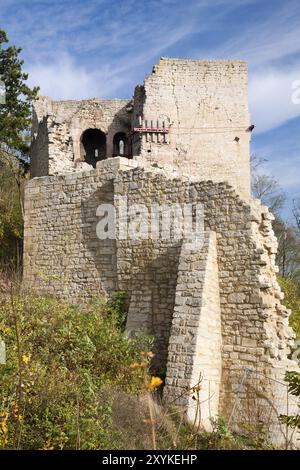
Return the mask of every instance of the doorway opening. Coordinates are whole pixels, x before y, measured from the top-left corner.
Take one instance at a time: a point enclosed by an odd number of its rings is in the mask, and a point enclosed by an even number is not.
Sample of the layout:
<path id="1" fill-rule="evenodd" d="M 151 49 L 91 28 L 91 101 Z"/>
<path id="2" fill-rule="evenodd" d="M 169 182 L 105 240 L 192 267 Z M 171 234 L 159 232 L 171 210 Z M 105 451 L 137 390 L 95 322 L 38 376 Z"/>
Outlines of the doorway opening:
<path id="1" fill-rule="evenodd" d="M 129 157 L 128 156 L 128 143 L 126 134 L 123 132 L 119 132 L 114 135 L 113 142 L 113 156 Z"/>
<path id="2" fill-rule="evenodd" d="M 81 139 L 81 154 L 82 160 L 86 161 L 89 164 L 96 168 L 96 162 L 106 158 L 106 135 L 101 131 L 97 129 L 88 129 L 83 132 Z"/>

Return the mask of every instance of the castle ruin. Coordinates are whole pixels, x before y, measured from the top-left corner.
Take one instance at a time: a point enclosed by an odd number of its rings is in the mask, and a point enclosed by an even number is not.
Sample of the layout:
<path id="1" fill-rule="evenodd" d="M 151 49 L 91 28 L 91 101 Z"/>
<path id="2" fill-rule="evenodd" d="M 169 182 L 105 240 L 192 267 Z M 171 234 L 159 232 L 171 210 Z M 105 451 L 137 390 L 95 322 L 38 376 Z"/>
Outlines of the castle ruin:
<path id="1" fill-rule="evenodd" d="M 127 328 L 130 332 L 145 330 L 155 336 L 153 370 L 165 378 L 164 399 L 185 407 L 189 419 L 193 422 L 201 402 L 201 425 L 209 429 L 211 418 L 222 414 L 238 430 L 244 422 L 265 423 L 274 441 L 281 443 L 278 414 L 286 411 L 286 390 L 282 383 L 286 370 L 297 367 L 288 357 L 293 340 L 292 331 L 288 325 L 289 312 L 282 302 L 283 295 L 277 282 L 275 259 L 277 244 L 272 228 L 273 215 L 250 195 L 249 145 L 252 128 L 248 108 L 246 63 L 239 61 L 203 61 L 162 58 L 141 86 L 137 86 L 132 100 L 111 100 L 55 101 L 42 97 L 34 105 L 31 156 L 31 179 L 26 187 L 25 206 L 24 284 L 37 292 L 53 294 L 74 302 L 85 302 L 93 297 L 106 296 L 117 290 L 127 291 L 129 299 Z M 125 196 L 127 206 L 146 207 L 148 218 L 154 204 L 163 207 L 186 204 L 203 206 L 204 225 L 201 247 L 194 247 L 183 237 L 151 237 L 148 233 L 139 239 L 117 236 L 100 240 L 97 231 L 99 204 L 111 204 L 117 212 Z M 200 383 L 196 395 L 185 393 Z M 116 234 L 122 219 L 115 218 Z"/>

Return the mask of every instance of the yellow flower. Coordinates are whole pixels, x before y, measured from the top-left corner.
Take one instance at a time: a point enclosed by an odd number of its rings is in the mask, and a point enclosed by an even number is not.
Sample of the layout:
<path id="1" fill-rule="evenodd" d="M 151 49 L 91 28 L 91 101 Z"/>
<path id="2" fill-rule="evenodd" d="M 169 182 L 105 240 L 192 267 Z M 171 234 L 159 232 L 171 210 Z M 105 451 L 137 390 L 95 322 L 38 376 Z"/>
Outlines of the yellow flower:
<path id="1" fill-rule="evenodd" d="M 25 364 L 29 364 L 28 363 L 30 359 L 30 357 L 28 355 L 24 354 L 22 356 L 22 360 Z"/>
<path id="2" fill-rule="evenodd" d="M 0 424 L 0 434 L 5 435 L 8 433 L 8 429 L 7 425 L 8 417 L 9 416 L 7 412 L 1 412 L 0 415 L 1 419 Z"/>
<path id="3" fill-rule="evenodd" d="M 2 421 L 0 430 L 2 433 L 3 434 L 7 434 L 8 432 L 7 421 L 5 420 L 6 421 Z"/>
<path id="4" fill-rule="evenodd" d="M 150 390 L 154 390 L 160 386 L 163 382 L 159 377 L 153 376 L 152 376 L 150 384 L 147 385 L 147 386 Z"/>

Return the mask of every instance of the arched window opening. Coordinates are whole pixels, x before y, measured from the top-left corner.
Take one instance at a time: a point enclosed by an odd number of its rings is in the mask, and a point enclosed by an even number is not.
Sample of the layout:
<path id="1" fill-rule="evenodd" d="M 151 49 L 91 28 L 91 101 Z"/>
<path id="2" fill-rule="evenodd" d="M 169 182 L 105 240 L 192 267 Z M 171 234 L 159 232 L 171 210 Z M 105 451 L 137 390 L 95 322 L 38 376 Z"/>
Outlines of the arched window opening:
<path id="1" fill-rule="evenodd" d="M 116 156 L 128 157 L 128 143 L 127 138 L 125 133 L 121 132 L 118 133 L 114 135 L 113 144 L 113 155 Z"/>
<path id="2" fill-rule="evenodd" d="M 125 151 L 125 143 L 123 139 L 121 139 L 118 144 L 119 150 L 119 155 L 123 156 Z"/>
<path id="3" fill-rule="evenodd" d="M 98 129 L 88 129 L 83 132 L 81 139 L 81 154 L 82 160 L 84 160 L 95 168 L 97 161 L 102 160 L 106 158 L 106 135 Z"/>

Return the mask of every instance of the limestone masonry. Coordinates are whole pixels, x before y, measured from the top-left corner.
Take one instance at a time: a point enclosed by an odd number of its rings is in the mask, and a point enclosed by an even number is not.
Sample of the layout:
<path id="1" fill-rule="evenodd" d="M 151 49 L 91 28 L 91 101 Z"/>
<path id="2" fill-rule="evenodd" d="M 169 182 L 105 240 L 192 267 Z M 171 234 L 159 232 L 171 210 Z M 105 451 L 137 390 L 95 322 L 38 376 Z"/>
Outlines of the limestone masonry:
<path id="1" fill-rule="evenodd" d="M 278 420 L 278 414 L 287 411 L 287 395 L 283 380 L 285 371 L 297 367 L 288 357 L 293 340 L 292 330 L 288 326 L 289 312 L 281 302 L 283 297 L 276 279 L 275 257 L 277 244 L 272 228 L 272 214 L 250 195 L 249 142 L 252 130 L 248 109 L 246 63 L 239 61 L 200 61 L 162 58 L 142 86 L 137 86 L 132 100 L 110 100 L 54 101 L 42 97 L 35 103 L 32 133 L 32 178 L 26 188 L 25 217 L 24 284 L 40 293 L 50 293 L 75 302 L 86 302 L 94 296 L 107 296 L 117 290 L 126 290 L 129 300 L 127 327 L 130 334 L 144 329 L 155 337 L 153 371 L 165 378 L 164 399 L 183 407 L 189 419 L 209 429 L 212 418 L 222 414 L 235 429 L 264 424 L 274 442 L 282 443 L 287 437 Z M 165 206 L 204 204 L 204 228 L 201 247 L 192 247 L 185 238 L 144 236 L 139 239 L 118 237 L 118 228 L 123 221 L 116 217 L 116 238 L 99 239 L 96 230 L 99 219 L 98 206 L 111 203 L 117 212 L 125 195 L 128 207 L 145 207 L 150 215 L 153 204 Z"/>

